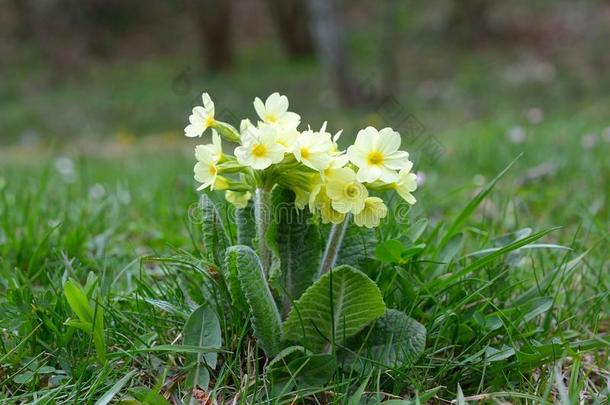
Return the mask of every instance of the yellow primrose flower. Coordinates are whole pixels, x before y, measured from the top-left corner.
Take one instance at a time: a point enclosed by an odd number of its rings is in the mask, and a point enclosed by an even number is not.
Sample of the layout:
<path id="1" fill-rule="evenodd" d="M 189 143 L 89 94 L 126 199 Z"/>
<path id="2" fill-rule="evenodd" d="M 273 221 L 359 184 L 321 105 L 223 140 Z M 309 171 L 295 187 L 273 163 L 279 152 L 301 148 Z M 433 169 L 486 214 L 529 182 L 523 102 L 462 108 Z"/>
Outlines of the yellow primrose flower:
<path id="1" fill-rule="evenodd" d="M 286 152 L 292 151 L 299 136 L 299 132 L 296 128 L 288 127 L 280 127 L 275 130 L 277 131 L 276 140 L 277 143 L 284 147 Z"/>
<path id="2" fill-rule="evenodd" d="M 383 200 L 377 197 L 367 197 L 364 202 L 364 209 L 359 213 L 354 216 L 354 221 L 356 225 L 360 226 L 364 226 L 368 228 L 373 228 L 379 226 L 381 219 L 386 217 L 388 212 L 388 208 L 383 202 Z"/>
<path id="3" fill-rule="evenodd" d="M 240 123 L 240 134 L 243 133 L 245 133 L 249 127 L 253 126 L 252 122 L 247 118 L 243 119 L 242 119 Z"/>
<path id="4" fill-rule="evenodd" d="M 237 147 L 234 153 L 239 163 L 242 165 L 251 167 L 257 170 L 262 170 L 283 160 L 285 148 L 276 142 L 276 129 L 271 126 L 262 126 L 260 129 L 252 126 L 251 125 L 242 136 L 242 145 Z"/>
<path id="5" fill-rule="evenodd" d="M 329 223 L 338 224 L 342 223 L 345 219 L 346 214 L 340 212 L 334 209 L 329 198 L 322 206 L 320 210 L 322 221 L 322 223 L 327 224 Z"/>
<path id="6" fill-rule="evenodd" d="M 250 199 L 251 199 L 252 195 L 249 191 L 243 192 L 239 192 L 228 190 L 225 193 L 226 200 L 232 204 L 237 208 L 243 209 L 247 206 Z"/>
<path id="7" fill-rule="evenodd" d="M 331 162 L 333 153 L 333 143 L 329 133 L 324 132 L 326 124 L 325 122 L 320 132 L 315 132 L 311 130 L 304 131 L 297 137 L 293 152 L 295 158 L 306 166 L 318 171 L 322 171 L 328 167 Z"/>
<path id="8" fill-rule="evenodd" d="M 342 134 L 343 130 L 339 130 L 333 137 L 332 139 L 333 145 L 333 151 L 335 154 L 339 154 L 342 153 L 339 148 L 338 143 L 338 141 Z"/>
<path id="9" fill-rule="evenodd" d="M 195 148 L 195 155 L 197 162 L 194 168 L 194 179 L 203 184 L 196 190 L 202 190 L 208 187 L 215 189 L 218 173 L 218 163 L 223 157 L 221 141 L 219 134 L 215 131 L 213 131 L 212 144 L 204 145 L 197 145 Z"/>
<path id="10" fill-rule="evenodd" d="M 416 174 L 409 172 L 414 164 L 410 161 L 406 168 L 402 169 L 399 173 L 399 177 L 397 182 L 393 184 L 394 188 L 401 197 L 408 203 L 412 205 L 416 203 L 416 199 L 411 193 L 417 189 L 417 178 Z"/>
<path id="11" fill-rule="evenodd" d="M 397 170 L 405 168 L 409 161 L 407 152 L 398 150 L 402 139 L 398 133 L 390 128 L 385 128 L 379 131 L 372 127 L 368 127 L 358 132 L 355 143 L 346 150 L 351 162 L 355 164 L 359 169 L 357 176 L 358 180 L 362 182 L 372 182 L 378 180 L 388 183 L 396 182 L 398 178 Z"/>
<path id="12" fill-rule="evenodd" d="M 254 107 L 258 115 L 263 122 L 270 124 L 276 124 L 285 128 L 297 128 L 300 122 L 300 116 L 293 112 L 288 112 L 289 103 L 287 97 L 276 92 L 268 97 L 264 104 L 260 98 L 255 98 L 254 103 Z"/>
<path id="13" fill-rule="evenodd" d="M 344 221 L 346 214 L 339 212 L 332 207 L 332 200 L 327 196 L 325 186 L 322 184 L 317 184 L 312 190 L 309 196 L 309 208 L 312 213 L 319 208 L 323 224 L 329 223 L 338 224 Z"/>
<path id="14" fill-rule="evenodd" d="M 321 173 L 322 177 L 326 180 L 334 174 L 336 170 L 344 167 L 349 161 L 349 157 L 346 155 L 337 155 L 332 158 L 329 165 Z"/>
<path id="15" fill-rule="evenodd" d="M 216 178 L 215 182 L 214 182 L 212 190 L 226 190 L 231 186 L 230 181 L 229 179 L 223 176 L 218 175 Z"/>
<path id="16" fill-rule="evenodd" d="M 221 137 L 216 130 L 212 129 L 212 144 L 204 145 L 212 153 L 212 157 L 218 162 L 223 160 L 222 143 Z"/>
<path id="17" fill-rule="evenodd" d="M 310 197 L 310 192 L 304 189 L 299 187 L 296 187 L 292 189 L 295 194 L 295 207 L 302 210 L 308 204 Z"/>
<path id="18" fill-rule="evenodd" d="M 342 213 L 346 213 L 350 212 L 354 214 L 360 213 L 364 208 L 364 202 L 368 195 L 368 191 L 364 185 L 357 181 L 355 172 L 348 168 L 342 168 L 336 170 L 326 184 L 326 194 L 332 199 L 332 207 L 336 210 Z"/>
<path id="19" fill-rule="evenodd" d="M 185 127 L 185 136 L 190 137 L 200 137 L 206 129 L 212 127 L 215 123 L 214 115 L 215 113 L 215 107 L 213 102 L 207 93 L 202 93 L 203 106 L 197 106 L 193 108 L 192 113 L 189 117 L 190 124 Z"/>

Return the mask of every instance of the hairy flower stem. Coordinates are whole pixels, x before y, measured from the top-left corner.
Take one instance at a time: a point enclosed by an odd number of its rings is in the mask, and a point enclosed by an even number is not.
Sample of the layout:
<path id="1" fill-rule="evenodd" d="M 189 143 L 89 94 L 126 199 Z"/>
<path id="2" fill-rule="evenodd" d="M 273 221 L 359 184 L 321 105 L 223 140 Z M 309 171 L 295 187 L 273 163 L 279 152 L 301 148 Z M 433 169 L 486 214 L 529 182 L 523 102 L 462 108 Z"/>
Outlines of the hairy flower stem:
<path id="1" fill-rule="evenodd" d="M 334 224 L 331 228 L 322 260 L 318 272 L 318 277 L 320 277 L 331 269 L 335 265 L 337 258 L 339 252 L 350 221 L 351 216 L 349 213 L 341 224 Z"/>
<path id="2" fill-rule="evenodd" d="M 261 263 L 265 276 L 268 277 L 271 264 L 271 252 L 267 244 L 266 237 L 267 232 L 271 219 L 272 212 L 271 201 L 271 191 L 261 188 L 257 188 L 255 193 L 254 206 L 259 255 Z"/>

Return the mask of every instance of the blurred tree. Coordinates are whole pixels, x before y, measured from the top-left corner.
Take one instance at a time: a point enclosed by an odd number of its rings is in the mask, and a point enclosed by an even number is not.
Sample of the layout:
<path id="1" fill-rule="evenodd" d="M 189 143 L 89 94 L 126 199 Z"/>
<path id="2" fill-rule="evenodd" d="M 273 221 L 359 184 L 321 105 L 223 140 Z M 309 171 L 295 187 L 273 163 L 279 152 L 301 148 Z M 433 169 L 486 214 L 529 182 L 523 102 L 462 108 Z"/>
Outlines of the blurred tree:
<path id="1" fill-rule="evenodd" d="M 82 4 L 87 9 L 91 25 L 89 43 L 89 49 L 94 55 L 103 57 L 111 56 L 117 44 L 129 34 L 139 28 L 143 31 L 148 30 L 150 26 L 158 25 L 157 21 L 167 15 L 167 10 L 160 10 L 163 3 L 158 3 L 153 6 L 147 2 L 140 0 L 88 0 Z"/>
<path id="2" fill-rule="evenodd" d="M 27 34 L 27 37 L 32 36 L 48 61 L 54 74 L 62 76 L 67 74 L 83 63 L 87 51 L 91 30 L 90 18 L 87 7 L 83 7 L 79 0 L 47 0 L 43 1 L 27 0 L 22 0 L 17 9 L 20 22 L 31 30 L 31 34 Z"/>
<path id="3" fill-rule="evenodd" d="M 18 39 L 23 40 L 27 40 L 31 39 L 34 28 L 32 25 L 28 4 L 26 0 L 13 0 L 13 6 L 15 18 L 16 19 L 15 26 L 15 34 Z"/>
<path id="4" fill-rule="evenodd" d="M 448 37 L 458 42 L 462 45 L 471 46 L 475 46 L 479 43 L 487 38 L 491 32 L 490 26 L 488 20 L 488 16 L 491 3 L 491 0 L 453 0 L 451 7 L 447 28 Z"/>
<path id="5" fill-rule="evenodd" d="M 198 29 L 203 42 L 207 66 L 210 71 L 216 72 L 228 69 L 234 64 L 234 60 L 235 50 L 231 8 L 231 1 L 225 0 L 190 0 L 190 5 L 196 20 Z"/>
<path id="6" fill-rule="evenodd" d="M 312 33 L 318 53 L 330 77 L 340 102 L 346 106 L 352 106 L 363 103 L 362 96 L 358 86 L 356 86 L 353 74 L 347 59 L 347 53 L 344 42 L 343 24 L 337 0 L 308 0 L 307 3 L 311 18 Z"/>
<path id="7" fill-rule="evenodd" d="M 340 102 L 347 107 L 381 102 L 390 97 L 395 97 L 398 90 L 399 75 L 397 54 L 400 43 L 400 0 L 387 0 L 377 3 L 381 8 L 381 16 L 380 61 L 381 79 L 379 88 L 370 80 L 358 82 L 350 66 L 344 40 L 342 14 L 340 8 L 340 0 L 308 0 L 309 9 L 312 20 L 312 30 L 315 43 L 321 59 L 327 70 Z"/>
<path id="8" fill-rule="evenodd" d="M 382 19 L 383 19 L 380 50 L 380 62 L 382 75 L 381 80 L 380 98 L 387 98 L 396 96 L 399 81 L 398 60 L 397 56 L 400 43 L 400 30 L 399 11 L 400 0 L 385 0 L 382 5 L 383 9 Z"/>
<path id="9" fill-rule="evenodd" d="M 314 53 L 314 46 L 309 25 L 309 19 L 307 7 L 304 0 L 266 0 L 272 18 L 285 52 L 291 57 L 295 58 L 304 57 L 311 57 Z"/>

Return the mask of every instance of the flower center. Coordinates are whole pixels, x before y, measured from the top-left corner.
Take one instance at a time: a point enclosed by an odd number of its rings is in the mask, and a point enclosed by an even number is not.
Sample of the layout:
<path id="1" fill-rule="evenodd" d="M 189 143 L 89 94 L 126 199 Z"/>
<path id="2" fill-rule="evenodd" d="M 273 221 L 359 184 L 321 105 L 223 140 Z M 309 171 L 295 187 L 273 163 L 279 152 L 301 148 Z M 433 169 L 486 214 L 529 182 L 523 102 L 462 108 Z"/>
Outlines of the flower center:
<path id="1" fill-rule="evenodd" d="M 310 151 L 306 148 L 302 147 L 300 150 L 302 160 L 303 159 L 308 159 L 310 156 Z"/>
<path id="2" fill-rule="evenodd" d="M 382 153 L 378 151 L 373 151 L 368 154 L 368 161 L 370 165 L 377 165 L 377 166 L 382 164 L 384 160 L 384 157 Z"/>
<path id="3" fill-rule="evenodd" d="M 275 123 L 277 122 L 277 118 L 276 116 L 272 114 L 269 114 L 265 116 L 266 120 L 266 121 L 271 123 Z"/>
<path id="4" fill-rule="evenodd" d="M 215 165 L 210 165 L 209 167 L 209 171 L 210 175 L 215 176 L 216 176 L 216 175 L 218 171 L 218 170 Z"/>
<path id="5" fill-rule="evenodd" d="M 350 184 L 346 185 L 344 191 L 346 196 L 350 198 L 354 198 L 360 195 L 360 190 L 358 186 L 352 183 L 353 184 Z"/>
<path id="6" fill-rule="evenodd" d="M 252 155 L 258 158 L 264 157 L 265 156 L 267 152 L 267 148 L 262 144 L 258 144 L 252 148 Z"/>
<path id="7" fill-rule="evenodd" d="M 206 124 L 207 127 L 212 127 L 214 125 L 215 121 L 214 117 L 210 115 L 207 119 Z"/>

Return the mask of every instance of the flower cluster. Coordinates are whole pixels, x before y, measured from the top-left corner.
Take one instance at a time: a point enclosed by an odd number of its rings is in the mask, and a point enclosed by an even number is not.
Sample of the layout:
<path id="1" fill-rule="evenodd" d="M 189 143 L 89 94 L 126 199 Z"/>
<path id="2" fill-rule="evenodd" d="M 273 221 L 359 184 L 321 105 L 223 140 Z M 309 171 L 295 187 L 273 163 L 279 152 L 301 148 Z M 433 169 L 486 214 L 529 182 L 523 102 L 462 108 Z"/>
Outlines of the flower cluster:
<path id="1" fill-rule="evenodd" d="M 289 105 L 287 97 L 276 93 L 271 94 L 264 103 L 259 97 L 254 100 L 254 107 L 259 118 L 255 126 L 248 118 L 241 121 L 239 130 L 228 124 L 215 119 L 215 106 L 208 94 L 203 93 L 203 106 L 195 106 L 189 118 L 190 124 L 184 129 L 187 137 L 200 137 L 209 127 L 212 132 L 212 144 L 195 146 L 195 155 L 197 162 L 194 168 L 194 177 L 202 185 L 197 189 L 225 190 L 226 199 L 240 209 L 245 207 L 256 189 L 271 190 L 276 183 L 295 192 L 295 204 L 300 209 L 307 207 L 314 213 L 319 213 L 323 222 L 338 224 L 345 220 L 347 215 L 352 215 L 357 226 L 376 227 L 389 211 L 382 199 L 371 194 L 394 189 L 409 205 L 417 202 L 412 194 L 416 188 L 416 175 L 410 171 L 413 165 L 407 152 L 399 150 L 401 142 L 399 133 L 390 128 L 377 129 L 369 127 L 359 131 L 353 144 L 344 151 L 340 150 L 337 142 L 343 131 L 331 135 L 325 122 L 319 130 L 307 129 L 299 132 L 301 118 L 298 114 L 288 111 Z M 238 144 L 232 155 L 223 153 L 221 137 Z"/>

